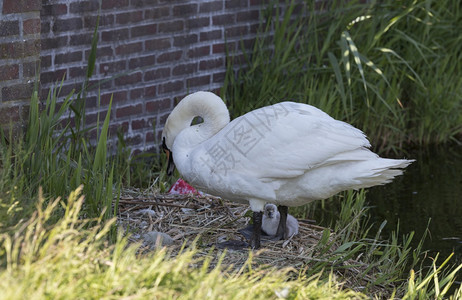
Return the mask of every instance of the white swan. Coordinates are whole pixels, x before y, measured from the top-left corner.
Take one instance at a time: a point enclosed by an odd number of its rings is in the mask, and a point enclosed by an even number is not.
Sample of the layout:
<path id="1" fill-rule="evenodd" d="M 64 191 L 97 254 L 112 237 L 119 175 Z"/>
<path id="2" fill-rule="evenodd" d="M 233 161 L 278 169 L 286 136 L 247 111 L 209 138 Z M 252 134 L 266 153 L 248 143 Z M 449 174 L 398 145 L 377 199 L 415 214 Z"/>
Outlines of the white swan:
<path id="1" fill-rule="evenodd" d="M 249 202 L 252 211 L 255 226 L 251 240 L 251 248 L 259 248 L 262 213 L 267 202 L 279 205 L 281 216 L 279 235 L 284 236 L 287 207 L 303 205 L 315 200 L 325 199 L 343 190 L 364 188 L 388 183 L 413 161 L 381 158 L 369 150 L 370 144 L 363 132 L 348 124 L 334 119 L 322 111 L 310 105 L 291 102 L 284 102 L 254 110 L 230 122 L 228 110 L 222 99 L 210 92 L 196 92 L 185 97 L 175 108 L 168 117 L 162 135 L 163 146 L 169 156 L 169 165 L 167 171 L 171 175 L 175 164 L 184 178 L 195 187 L 207 193 L 238 202 Z M 203 119 L 203 123 L 191 126 L 191 122 L 197 115 Z"/>
<path id="2" fill-rule="evenodd" d="M 275 205 L 271 203 L 267 203 L 264 208 L 264 212 L 262 220 L 262 229 L 267 235 L 272 236 L 277 236 L 277 231 L 279 227 L 280 219 L 280 213 Z M 286 229 L 283 238 L 287 239 L 294 235 L 297 235 L 299 231 L 299 224 L 296 218 L 289 214 L 287 214 Z"/>

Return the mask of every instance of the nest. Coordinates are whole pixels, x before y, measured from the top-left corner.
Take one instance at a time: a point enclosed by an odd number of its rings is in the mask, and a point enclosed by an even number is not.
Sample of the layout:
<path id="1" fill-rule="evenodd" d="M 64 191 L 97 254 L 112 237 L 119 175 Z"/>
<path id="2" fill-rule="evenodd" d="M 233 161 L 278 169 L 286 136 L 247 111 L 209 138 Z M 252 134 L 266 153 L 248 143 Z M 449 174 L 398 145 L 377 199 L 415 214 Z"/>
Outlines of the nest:
<path id="1" fill-rule="evenodd" d="M 250 225 L 251 217 L 251 212 L 248 205 L 225 201 L 218 197 L 194 195 L 174 195 L 142 192 L 138 190 L 125 191 L 119 202 L 119 209 L 118 222 L 120 227 L 131 234 L 129 240 L 142 244 L 140 251 L 153 251 L 153 247 L 146 244 L 143 238 L 144 234 L 154 231 L 166 234 L 174 240 L 167 246 L 172 256 L 178 254 L 182 248 L 194 245 L 198 250 L 196 256 L 207 256 L 213 259 L 211 267 L 221 259 L 221 263 L 224 267 L 235 268 L 242 268 L 248 261 L 250 249 L 234 250 L 226 249 L 227 253 L 222 257 L 224 249 L 218 248 L 218 244 L 229 240 L 246 242 L 246 238 L 238 230 Z M 295 274 L 307 269 L 315 263 L 321 261 L 317 256 L 320 250 L 318 245 L 326 228 L 313 224 L 313 220 L 299 220 L 299 234 L 287 240 L 273 241 L 262 241 L 261 249 L 252 253 L 252 264 L 280 268 L 292 267 Z M 354 259 L 339 262 L 342 268 L 335 268 L 334 273 L 345 286 L 354 290 L 360 291 L 373 280 L 362 272 L 369 266 Z M 378 286 L 378 293 L 383 295 L 391 287 Z M 333 253 L 339 246 L 334 243 L 328 252 Z M 331 241 L 336 237 L 333 232 L 330 237 Z M 158 239 L 157 248 L 162 243 Z"/>

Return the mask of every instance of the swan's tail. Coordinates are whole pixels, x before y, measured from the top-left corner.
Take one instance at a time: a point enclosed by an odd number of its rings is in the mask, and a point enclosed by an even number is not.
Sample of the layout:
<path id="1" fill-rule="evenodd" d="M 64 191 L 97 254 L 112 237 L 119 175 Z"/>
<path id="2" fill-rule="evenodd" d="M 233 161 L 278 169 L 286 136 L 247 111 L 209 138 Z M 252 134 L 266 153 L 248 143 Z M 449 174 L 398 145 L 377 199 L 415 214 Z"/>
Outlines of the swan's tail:
<path id="1" fill-rule="evenodd" d="M 371 165 L 365 167 L 366 172 L 362 171 L 359 177 L 358 175 L 355 179 L 360 182 L 360 188 L 365 188 L 377 185 L 382 185 L 391 182 L 395 177 L 403 174 L 403 169 L 413 162 L 415 160 L 396 159 L 392 159 L 378 158 L 375 160 L 367 163 Z"/>
<path id="2" fill-rule="evenodd" d="M 368 149 L 364 148 L 360 148 L 355 150 L 339 154 L 332 158 L 327 162 L 330 164 L 339 164 L 347 166 L 351 180 L 352 188 L 357 189 L 371 187 L 377 185 L 382 185 L 391 182 L 395 177 L 403 174 L 403 169 L 416 160 L 398 159 L 392 159 L 382 158 Z"/>

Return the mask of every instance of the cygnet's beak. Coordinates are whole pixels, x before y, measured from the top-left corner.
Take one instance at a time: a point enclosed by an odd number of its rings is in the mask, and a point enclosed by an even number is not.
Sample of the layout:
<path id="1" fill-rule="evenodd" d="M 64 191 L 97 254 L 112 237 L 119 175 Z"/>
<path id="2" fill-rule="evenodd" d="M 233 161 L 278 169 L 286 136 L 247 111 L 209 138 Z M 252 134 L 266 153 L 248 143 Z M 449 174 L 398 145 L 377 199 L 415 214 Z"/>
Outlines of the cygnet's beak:
<path id="1" fill-rule="evenodd" d="M 165 138 L 163 138 L 163 142 L 162 146 L 165 153 L 166 153 L 168 165 L 167 163 L 167 169 L 166 171 L 168 176 L 172 176 L 175 169 L 175 165 L 173 160 L 173 156 L 171 152 L 167 147 L 165 143 Z"/>

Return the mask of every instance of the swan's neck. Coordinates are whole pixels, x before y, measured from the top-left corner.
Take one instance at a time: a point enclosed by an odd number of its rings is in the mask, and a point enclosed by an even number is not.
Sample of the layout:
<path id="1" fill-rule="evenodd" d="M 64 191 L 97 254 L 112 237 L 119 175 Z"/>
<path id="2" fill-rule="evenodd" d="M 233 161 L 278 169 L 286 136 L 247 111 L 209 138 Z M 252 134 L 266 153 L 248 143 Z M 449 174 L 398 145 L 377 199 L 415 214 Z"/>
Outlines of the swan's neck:
<path id="1" fill-rule="evenodd" d="M 187 96 L 180 102 L 172 113 L 168 119 L 175 123 L 170 125 L 171 129 L 178 132 L 171 132 L 176 137 L 172 146 L 174 148 L 181 149 L 185 149 L 193 147 L 209 139 L 229 123 L 229 113 L 227 108 L 223 101 L 219 97 L 212 93 L 204 92 L 199 92 Z M 198 116 L 203 119 L 203 123 L 191 126 L 193 119 Z"/>

